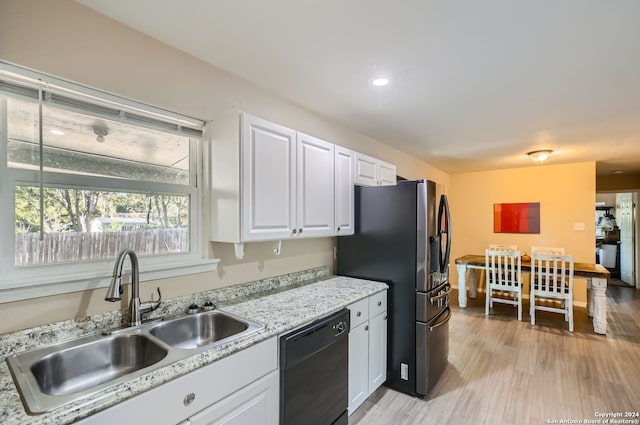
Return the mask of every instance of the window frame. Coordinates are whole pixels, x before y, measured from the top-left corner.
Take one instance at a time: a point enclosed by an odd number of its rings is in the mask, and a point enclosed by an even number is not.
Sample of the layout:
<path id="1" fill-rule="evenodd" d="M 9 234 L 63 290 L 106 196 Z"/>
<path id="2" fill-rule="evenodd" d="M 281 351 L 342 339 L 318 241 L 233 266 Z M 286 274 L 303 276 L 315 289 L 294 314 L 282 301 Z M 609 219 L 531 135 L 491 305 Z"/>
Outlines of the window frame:
<path id="1" fill-rule="evenodd" d="M 219 259 L 208 259 L 208 221 L 209 209 L 208 182 L 210 123 L 184 116 L 99 90 L 60 79 L 0 61 L 0 72 L 8 73 L 17 80 L 41 80 L 61 91 L 72 93 L 101 105 L 118 106 L 139 116 L 160 117 L 191 124 L 201 124 L 202 136 L 194 140 L 194 134 L 183 134 L 190 139 L 190 185 L 123 179 L 112 177 L 77 175 L 45 170 L 43 174 L 47 184 L 67 186 L 81 189 L 120 190 L 131 192 L 162 193 L 190 196 L 189 237 L 191 250 L 187 253 L 160 254 L 140 257 L 140 280 L 145 281 L 215 270 Z M 11 206 L 0 209 L 0 234 L 8 235 L 0 244 L 0 303 L 104 287 L 108 286 L 112 272 L 113 259 L 28 266 L 15 266 L 15 187 L 20 184 L 39 185 L 41 171 L 7 167 L 7 111 L 5 94 L 13 97 L 24 98 L 18 94 L 2 92 L 0 104 L 0 205 Z M 144 124 L 133 123 L 143 128 Z M 78 185 L 79 178 L 83 183 Z"/>

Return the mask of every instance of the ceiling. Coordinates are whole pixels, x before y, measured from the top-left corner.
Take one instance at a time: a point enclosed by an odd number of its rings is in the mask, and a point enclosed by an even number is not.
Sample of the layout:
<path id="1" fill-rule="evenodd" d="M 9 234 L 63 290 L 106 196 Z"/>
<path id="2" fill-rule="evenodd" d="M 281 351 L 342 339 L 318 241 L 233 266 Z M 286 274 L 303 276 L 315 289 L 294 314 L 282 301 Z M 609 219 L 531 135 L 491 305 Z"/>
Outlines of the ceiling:
<path id="1" fill-rule="evenodd" d="M 598 174 L 608 174 L 615 170 L 640 173 L 640 0 L 547 0 L 525 1 L 501 0 L 406 0 L 395 2 L 384 0 L 281 0 L 259 1 L 225 0 L 76 0 L 95 10 L 291 101 L 424 160 L 450 173 L 529 166 L 533 163 L 524 154 L 535 149 L 553 149 L 549 164 L 596 161 Z M 387 87 L 374 88 L 369 81 L 379 74 L 392 80 Z"/>

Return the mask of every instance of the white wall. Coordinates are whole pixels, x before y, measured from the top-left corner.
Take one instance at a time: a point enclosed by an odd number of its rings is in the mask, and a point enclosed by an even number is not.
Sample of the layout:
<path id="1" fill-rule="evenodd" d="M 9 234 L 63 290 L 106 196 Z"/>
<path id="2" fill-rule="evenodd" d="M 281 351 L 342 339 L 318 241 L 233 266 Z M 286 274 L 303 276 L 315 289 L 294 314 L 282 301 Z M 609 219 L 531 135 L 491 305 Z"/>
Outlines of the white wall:
<path id="1" fill-rule="evenodd" d="M 69 0 L 1 0 L 0 5 L 0 58 L 21 65 L 180 113 L 212 121 L 212 138 L 216 146 L 232 146 L 239 136 L 238 112 L 242 110 L 306 133 L 396 164 L 400 175 L 407 178 L 428 178 L 449 186 L 449 176 L 428 164 L 369 137 L 358 133 L 258 88 L 223 71 L 161 43 Z M 235 260 L 231 244 L 211 243 L 212 254 L 222 260 L 218 272 L 143 283 L 141 293 L 145 299 L 159 285 L 167 298 L 324 265 L 332 268 L 334 238 L 284 242 L 281 256 L 275 257 L 269 243 L 252 244 L 246 247 L 246 257 L 241 261 Z M 73 317 L 79 318 L 116 307 L 103 300 L 104 289 L 2 304 L 0 310 L 0 333 Z M 213 153 L 230 165 L 229 179 L 218 179 L 213 196 L 223 196 L 238 185 L 237 167 L 238 151 L 233 149 L 220 149 Z"/>

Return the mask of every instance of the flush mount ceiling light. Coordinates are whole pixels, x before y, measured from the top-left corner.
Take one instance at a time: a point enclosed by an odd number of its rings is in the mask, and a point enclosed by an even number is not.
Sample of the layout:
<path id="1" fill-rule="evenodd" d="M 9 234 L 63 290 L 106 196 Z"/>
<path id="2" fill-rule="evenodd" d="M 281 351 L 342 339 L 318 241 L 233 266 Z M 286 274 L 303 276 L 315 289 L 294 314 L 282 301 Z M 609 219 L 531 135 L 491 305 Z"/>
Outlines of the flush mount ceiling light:
<path id="1" fill-rule="evenodd" d="M 389 80 L 388 78 L 380 77 L 376 77 L 378 78 L 374 78 L 371 82 L 372 85 L 376 87 L 382 87 L 388 85 L 390 81 Z"/>
<path id="2" fill-rule="evenodd" d="M 551 150 L 535 150 L 537 151 L 532 151 L 527 153 L 527 154 L 532 161 L 539 163 L 545 161 L 550 155 L 553 151 Z"/>

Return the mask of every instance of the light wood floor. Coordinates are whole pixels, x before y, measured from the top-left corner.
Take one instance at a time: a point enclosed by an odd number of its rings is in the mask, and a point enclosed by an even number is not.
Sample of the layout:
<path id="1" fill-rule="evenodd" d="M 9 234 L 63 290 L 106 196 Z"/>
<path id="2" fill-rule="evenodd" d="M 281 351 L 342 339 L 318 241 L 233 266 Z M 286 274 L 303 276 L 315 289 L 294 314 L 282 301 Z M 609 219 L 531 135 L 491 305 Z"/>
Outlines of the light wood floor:
<path id="1" fill-rule="evenodd" d="M 565 419 L 597 419 L 595 412 L 640 412 L 640 289 L 609 286 L 608 291 L 608 334 L 604 336 L 594 334 L 592 324 L 584 308 L 575 308 L 575 329 L 572 335 L 560 314 L 536 312 L 536 325 L 531 327 L 527 301 L 524 309 L 522 322 L 517 322 L 517 313 L 513 306 L 496 304 L 491 316 L 484 316 L 484 294 L 470 301 L 467 309 L 457 308 L 457 293 L 453 295 L 455 305 L 450 323 L 450 345 L 449 364 L 427 400 L 411 397 L 381 386 L 350 418 L 349 425 L 468 425 L 485 424 L 542 425 Z"/>

